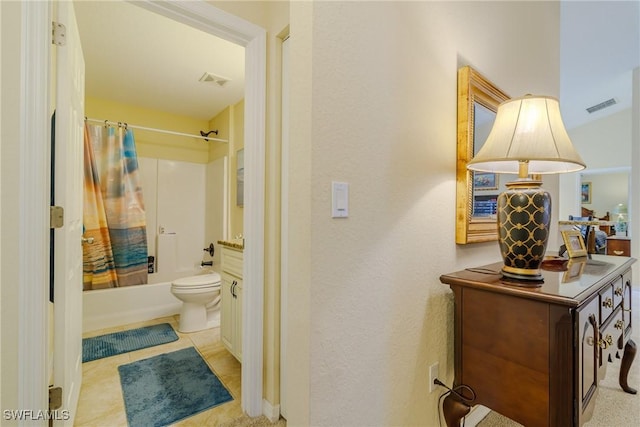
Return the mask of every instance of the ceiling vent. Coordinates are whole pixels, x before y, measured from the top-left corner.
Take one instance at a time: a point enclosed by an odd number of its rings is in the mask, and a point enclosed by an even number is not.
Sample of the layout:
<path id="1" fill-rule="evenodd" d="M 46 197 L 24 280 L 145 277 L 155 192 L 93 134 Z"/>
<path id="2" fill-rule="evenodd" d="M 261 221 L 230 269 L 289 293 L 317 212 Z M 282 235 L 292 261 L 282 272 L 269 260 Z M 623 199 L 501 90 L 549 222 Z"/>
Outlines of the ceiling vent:
<path id="1" fill-rule="evenodd" d="M 616 104 L 618 102 L 613 98 L 610 99 L 602 102 L 596 105 L 590 107 L 586 109 L 590 114 Z"/>
<path id="2" fill-rule="evenodd" d="M 229 80 L 229 79 L 219 76 L 209 72 L 205 72 L 199 80 L 200 82 L 207 83 L 212 83 L 216 84 L 221 87 L 223 87 Z"/>

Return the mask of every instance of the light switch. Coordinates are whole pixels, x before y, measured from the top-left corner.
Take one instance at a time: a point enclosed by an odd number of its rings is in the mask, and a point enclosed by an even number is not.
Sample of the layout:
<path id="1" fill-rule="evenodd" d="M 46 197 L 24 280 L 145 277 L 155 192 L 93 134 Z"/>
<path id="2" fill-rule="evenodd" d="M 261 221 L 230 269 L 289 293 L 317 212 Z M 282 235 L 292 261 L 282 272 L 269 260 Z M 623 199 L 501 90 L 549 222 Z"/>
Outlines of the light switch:
<path id="1" fill-rule="evenodd" d="M 332 181 L 332 218 L 341 218 L 348 217 L 348 206 L 349 194 L 348 183 L 342 182 L 338 182 Z"/>

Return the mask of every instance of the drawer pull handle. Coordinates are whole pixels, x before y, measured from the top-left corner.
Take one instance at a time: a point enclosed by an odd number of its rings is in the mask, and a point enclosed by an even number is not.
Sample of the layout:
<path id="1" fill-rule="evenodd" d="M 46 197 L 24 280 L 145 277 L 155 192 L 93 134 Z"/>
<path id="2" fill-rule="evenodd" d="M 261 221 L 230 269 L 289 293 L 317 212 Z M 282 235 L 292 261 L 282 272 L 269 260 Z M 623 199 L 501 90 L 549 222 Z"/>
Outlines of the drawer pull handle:
<path id="1" fill-rule="evenodd" d="M 613 302 L 611 298 L 609 297 L 607 297 L 602 303 L 603 307 L 612 308 L 613 306 Z"/>
<path id="2" fill-rule="evenodd" d="M 613 251 L 614 254 L 619 256 L 624 254 L 624 251 L 616 250 Z"/>
<path id="3" fill-rule="evenodd" d="M 617 329 L 622 330 L 624 326 L 624 322 L 625 321 L 621 320 L 616 321 L 614 328 L 615 327 Z"/>
<path id="4" fill-rule="evenodd" d="M 599 340 L 598 344 L 601 349 L 606 349 L 613 345 L 613 340 L 611 336 L 612 335 L 607 334 L 605 338 L 606 339 L 603 339 Z"/>
<path id="5" fill-rule="evenodd" d="M 616 288 L 614 292 L 616 296 L 622 296 L 623 294 L 623 289 L 621 288 Z"/>

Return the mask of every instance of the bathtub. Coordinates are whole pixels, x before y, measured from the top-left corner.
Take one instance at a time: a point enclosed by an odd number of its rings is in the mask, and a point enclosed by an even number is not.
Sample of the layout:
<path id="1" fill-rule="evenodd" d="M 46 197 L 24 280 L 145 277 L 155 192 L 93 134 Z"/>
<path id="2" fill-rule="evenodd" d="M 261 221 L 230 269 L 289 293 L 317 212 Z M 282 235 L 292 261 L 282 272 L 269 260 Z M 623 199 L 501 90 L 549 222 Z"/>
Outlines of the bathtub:
<path id="1" fill-rule="evenodd" d="M 83 292 L 83 333 L 132 323 L 145 321 L 178 314 L 182 303 L 170 293 L 171 281 L 178 278 L 202 274 L 209 270 L 199 269 L 188 270 L 162 274 L 158 273 L 149 274 L 149 284 L 142 285 L 87 291 Z"/>

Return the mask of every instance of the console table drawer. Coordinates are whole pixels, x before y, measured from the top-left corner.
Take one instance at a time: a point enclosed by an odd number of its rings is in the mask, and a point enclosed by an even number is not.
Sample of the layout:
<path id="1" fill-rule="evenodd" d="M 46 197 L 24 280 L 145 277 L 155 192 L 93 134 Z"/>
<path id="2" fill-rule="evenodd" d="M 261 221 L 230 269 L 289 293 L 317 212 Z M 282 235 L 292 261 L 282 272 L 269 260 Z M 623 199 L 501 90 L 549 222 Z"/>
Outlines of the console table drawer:
<path id="1" fill-rule="evenodd" d="M 624 237 L 612 236 L 607 237 L 607 250 L 606 248 L 607 255 L 624 256 L 631 257 L 631 242 L 630 238 Z"/>
<path id="2" fill-rule="evenodd" d="M 609 285 L 599 293 L 599 306 L 600 310 L 599 323 L 604 324 L 612 313 L 614 308 L 613 297 L 613 286 Z"/>

